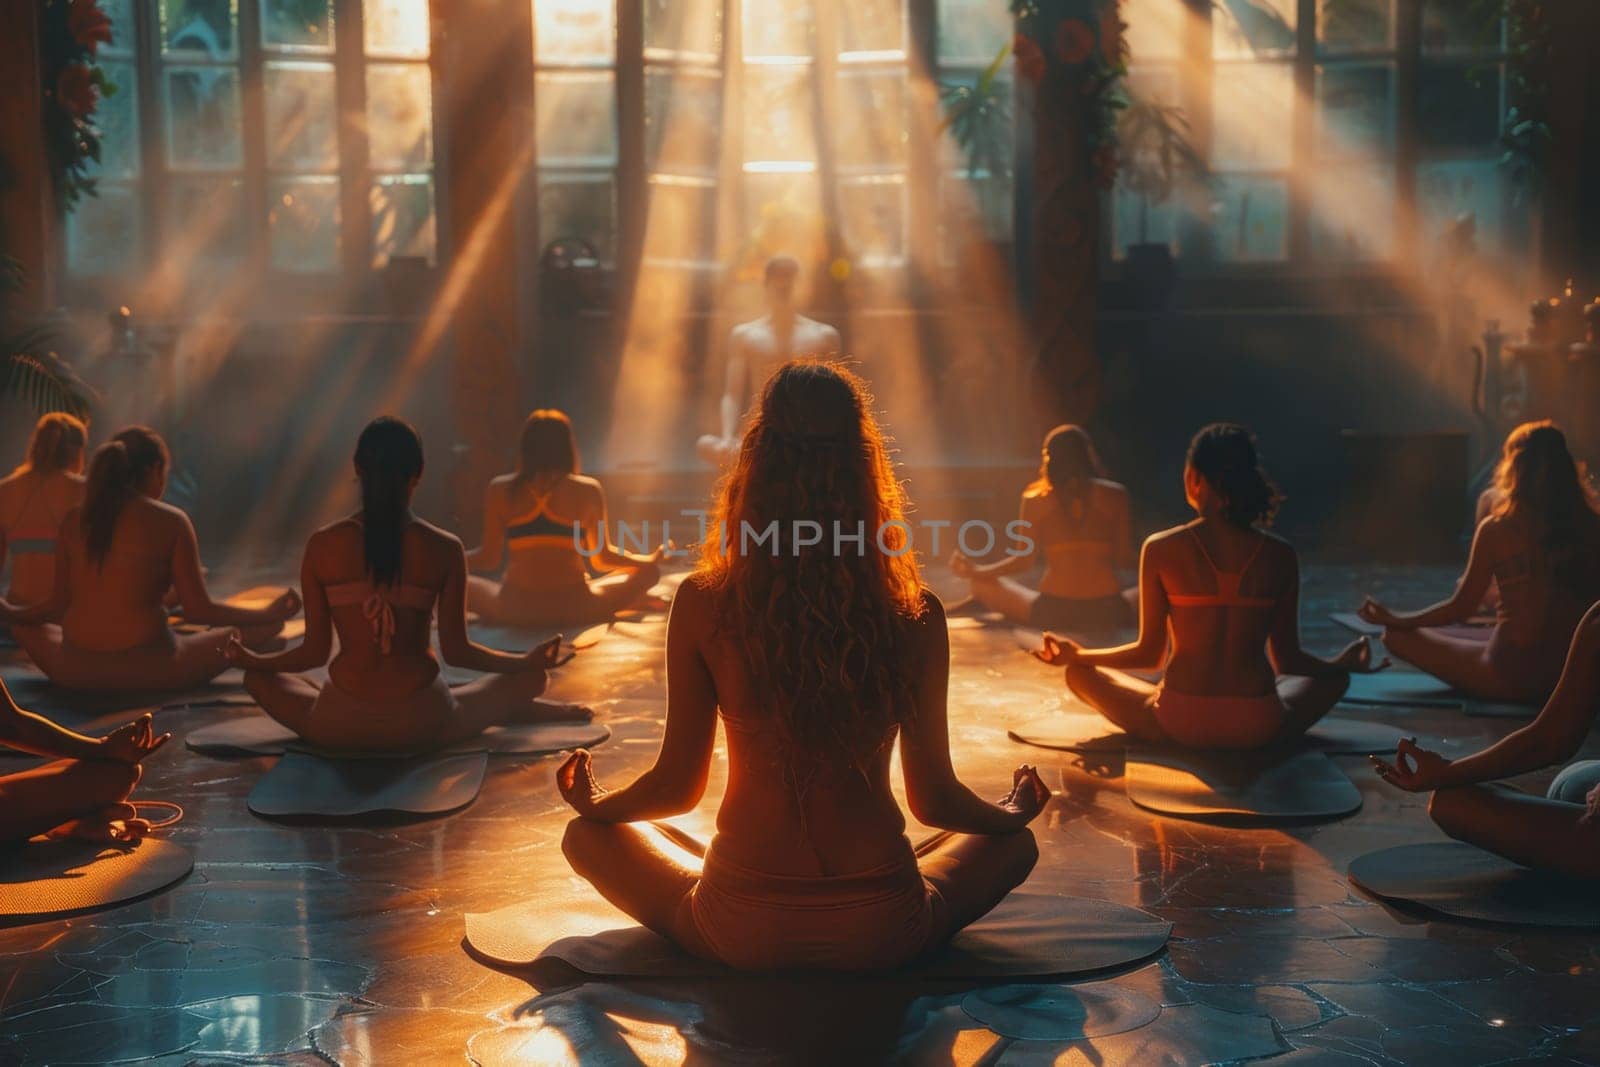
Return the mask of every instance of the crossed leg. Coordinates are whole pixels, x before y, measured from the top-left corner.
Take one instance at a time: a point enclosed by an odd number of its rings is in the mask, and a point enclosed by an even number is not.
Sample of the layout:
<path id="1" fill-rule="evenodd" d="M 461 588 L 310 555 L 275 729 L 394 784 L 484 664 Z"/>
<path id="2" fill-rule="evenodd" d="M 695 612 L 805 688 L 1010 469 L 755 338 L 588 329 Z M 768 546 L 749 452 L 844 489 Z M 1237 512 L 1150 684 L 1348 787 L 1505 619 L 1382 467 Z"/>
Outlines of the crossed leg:
<path id="1" fill-rule="evenodd" d="M 972 577 L 970 582 L 971 596 L 979 603 L 993 610 L 1000 612 L 1012 621 L 1031 626 L 1033 607 L 1039 596 L 1039 592 L 1004 576 L 980 576 Z"/>
<path id="2" fill-rule="evenodd" d="M 1538 797 L 1498 783 L 1446 789 L 1435 792 L 1429 802 L 1429 814 L 1437 825 L 1452 838 L 1478 846 L 1521 865 L 1584 879 L 1600 879 L 1600 824 L 1581 821 L 1586 811 L 1585 805 Z"/>
<path id="3" fill-rule="evenodd" d="M 1169 743 L 1173 740 L 1159 724 L 1152 709 L 1158 688 L 1144 679 L 1115 669 L 1074 665 L 1065 667 L 1066 685 L 1076 696 L 1132 737 L 1152 743 Z"/>
<path id="4" fill-rule="evenodd" d="M 113 818 L 130 818 L 134 812 L 125 803 L 141 776 L 141 767 L 114 760 L 58 760 L 0 777 L 0 844 L 14 844 L 80 821 L 88 830 Z"/>
<path id="5" fill-rule="evenodd" d="M 1280 742 L 1291 741 L 1302 736 L 1334 707 L 1349 688 L 1350 676 L 1346 671 L 1318 677 L 1295 675 L 1283 675 L 1278 677 L 1275 688 L 1287 714 L 1276 741 Z"/>
<path id="6" fill-rule="evenodd" d="M 1381 639 L 1391 655 L 1445 682 L 1462 693 L 1489 700 L 1516 701 L 1542 697 L 1529 693 L 1529 682 L 1509 677 L 1490 658 L 1491 644 L 1485 641 L 1455 636 L 1436 629 L 1387 629 Z"/>
<path id="7" fill-rule="evenodd" d="M 89 691 L 123 690 L 137 692 L 154 692 L 190 688 L 207 683 L 229 668 L 223 651 L 237 630 L 230 628 L 216 628 L 194 633 L 173 633 L 169 642 L 109 652 L 79 650 L 65 645 L 60 626 L 46 625 L 13 628 L 14 634 L 37 666 L 56 684 L 64 688 Z"/>

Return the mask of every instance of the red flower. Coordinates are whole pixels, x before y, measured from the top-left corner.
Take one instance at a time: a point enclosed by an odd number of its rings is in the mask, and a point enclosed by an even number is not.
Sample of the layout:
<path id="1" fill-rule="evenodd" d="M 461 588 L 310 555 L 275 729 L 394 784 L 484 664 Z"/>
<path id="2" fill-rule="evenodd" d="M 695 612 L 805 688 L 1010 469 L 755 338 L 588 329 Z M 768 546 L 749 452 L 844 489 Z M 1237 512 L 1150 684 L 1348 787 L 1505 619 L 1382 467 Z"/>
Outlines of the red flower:
<path id="1" fill-rule="evenodd" d="M 1096 46 L 1096 37 L 1092 28 L 1080 19 L 1072 18 L 1063 21 L 1058 27 L 1055 40 L 1055 51 L 1058 59 L 1066 65 L 1077 65 L 1089 58 Z"/>
<path id="2" fill-rule="evenodd" d="M 1030 81 L 1037 83 L 1043 78 L 1046 71 L 1046 58 L 1037 43 L 1030 37 L 1024 34 L 1018 34 L 1014 40 L 1013 49 L 1018 71 Z"/>
<path id="3" fill-rule="evenodd" d="M 65 66 L 61 71 L 56 84 L 56 96 L 59 106 L 75 117 L 85 117 L 94 111 L 98 101 L 99 90 L 89 66 L 75 63 Z"/>
<path id="4" fill-rule="evenodd" d="M 92 55 L 96 54 L 100 44 L 110 44 L 113 40 L 112 22 L 99 7 L 96 0 L 69 0 L 67 22 L 69 32 L 75 42 Z"/>

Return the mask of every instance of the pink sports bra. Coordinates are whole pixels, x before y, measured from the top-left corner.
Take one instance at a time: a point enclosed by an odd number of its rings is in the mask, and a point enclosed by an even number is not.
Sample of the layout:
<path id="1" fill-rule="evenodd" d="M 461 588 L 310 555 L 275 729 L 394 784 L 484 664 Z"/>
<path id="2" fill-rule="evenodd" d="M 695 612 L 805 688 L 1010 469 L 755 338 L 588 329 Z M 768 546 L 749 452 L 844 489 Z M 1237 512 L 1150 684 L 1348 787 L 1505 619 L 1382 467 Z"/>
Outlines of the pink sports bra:
<path id="1" fill-rule="evenodd" d="M 1276 597 L 1253 597 L 1243 596 L 1240 591 L 1243 578 L 1259 554 L 1267 539 L 1264 534 L 1260 536 L 1255 550 L 1239 572 L 1228 572 L 1220 570 L 1212 560 L 1192 526 L 1190 532 L 1201 555 L 1212 570 L 1216 584 L 1216 592 L 1212 594 L 1184 594 L 1168 592 L 1167 597 L 1169 604 L 1174 607 L 1229 607 L 1265 609 L 1274 607 L 1277 603 Z"/>
<path id="2" fill-rule="evenodd" d="M 394 607 L 398 605 L 430 613 L 437 597 L 436 591 L 421 587 L 403 584 L 375 588 L 369 580 L 364 579 L 325 587 L 328 603 L 333 607 L 360 605 L 364 616 L 372 626 L 374 642 L 385 656 L 391 652 L 396 623 Z"/>

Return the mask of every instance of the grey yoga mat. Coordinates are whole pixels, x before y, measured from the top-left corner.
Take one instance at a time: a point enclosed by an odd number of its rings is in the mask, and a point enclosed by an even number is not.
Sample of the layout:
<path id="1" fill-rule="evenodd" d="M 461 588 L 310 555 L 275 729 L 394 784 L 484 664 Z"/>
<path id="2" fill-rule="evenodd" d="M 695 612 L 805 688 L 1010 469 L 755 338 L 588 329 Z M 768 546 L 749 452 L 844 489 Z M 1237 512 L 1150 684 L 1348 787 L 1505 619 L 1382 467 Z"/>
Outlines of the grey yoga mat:
<path id="1" fill-rule="evenodd" d="M 478 736 L 450 747 L 445 752 L 467 752 L 483 750 L 496 755 L 544 754 L 601 744 L 611 736 L 610 728 L 600 723 L 575 721 L 526 724 L 490 728 Z M 279 755 L 293 748 L 310 749 L 291 730 L 265 715 L 242 715 L 192 731 L 184 740 L 188 749 L 205 754 L 221 757 Z M 369 754 L 319 752 L 329 758 L 368 759 Z"/>
<path id="2" fill-rule="evenodd" d="M 167 887 L 185 877 L 193 869 L 193 857 L 186 848 L 164 840 L 146 838 L 134 844 L 107 845 L 78 840 L 36 841 L 0 852 L 0 924 L 14 924 L 123 903 Z"/>
<path id="3" fill-rule="evenodd" d="M 482 751 L 404 759 L 331 759 L 305 752 L 289 751 L 256 784 L 246 800 L 251 812 L 269 817 L 344 818 L 383 815 L 431 816 L 444 814 L 470 804 L 478 795 L 487 767 L 487 753 Z"/>
<path id="4" fill-rule="evenodd" d="M 1429 628 L 1448 635 L 1468 640 L 1488 641 L 1493 631 L 1493 622 L 1474 622 L 1453 624 Z M 1371 637 L 1379 637 L 1383 632 L 1383 626 L 1365 621 L 1355 612 L 1336 612 L 1330 614 L 1329 618 L 1339 625 L 1355 633 Z"/>
<path id="5" fill-rule="evenodd" d="M 1341 703 L 1389 705 L 1415 707 L 1461 707 L 1464 697 L 1446 683 L 1431 675 L 1415 671 L 1392 669 L 1372 673 L 1351 675 L 1349 688 L 1341 699 Z"/>
<path id="6" fill-rule="evenodd" d="M 1451 841 L 1395 846 L 1354 858 L 1348 869 L 1349 878 L 1368 893 L 1387 900 L 1418 905 L 1449 916 L 1498 923 L 1557 927 L 1600 928 L 1600 884 L 1532 870 L 1468 844 Z"/>
<path id="7" fill-rule="evenodd" d="M 1032 720 L 1011 728 L 1008 733 L 1013 740 L 1043 748 L 1081 752 L 1119 751 L 1128 743 L 1128 736 L 1097 714 L 1068 712 Z M 1318 722 L 1296 746 L 1334 754 L 1364 754 L 1393 751 L 1402 736 L 1416 736 L 1415 730 L 1375 721 L 1338 716 L 1328 716 Z M 1432 747 L 1442 747 L 1445 743 L 1439 739 L 1429 739 Z"/>
<path id="8" fill-rule="evenodd" d="M 1094 972 L 1134 962 L 1160 951 L 1171 932 L 1171 923 L 1141 910 L 1104 901 L 1017 891 L 1009 895 L 995 910 L 958 934 L 943 952 L 896 972 L 943 978 L 1038 977 Z M 620 913 L 596 914 L 585 909 L 562 908 L 558 902 L 535 899 L 490 912 L 466 915 L 467 940 L 474 952 L 495 963 L 514 968 L 553 958 L 592 976 L 712 976 L 735 973 L 723 965 L 686 954 L 661 936 L 634 924 Z"/>
<path id="9" fill-rule="evenodd" d="M 1125 778 L 1127 793 L 1134 805 L 1163 814 L 1194 819 L 1236 819 L 1256 821 L 1284 821 L 1338 817 L 1358 810 L 1362 803 L 1359 791 L 1322 751 L 1302 751 L 1292 755 L 1222 751 L 1180 751 L 1140 745 L 1128 747 Z"/>
<path id="10" fill-rule="evenodd" d="M 1076 984 L 1035 984 L 991 986 L 968 993 L 961 1002 L 962 1012 L 994 1033 L 1020 1040 L 1069 1041 L 1124 1033 L 1144 1027 L 1157 1019 L 1163 1011 L 1159 1002 L 1137 991 L 1107 981 Z"/>

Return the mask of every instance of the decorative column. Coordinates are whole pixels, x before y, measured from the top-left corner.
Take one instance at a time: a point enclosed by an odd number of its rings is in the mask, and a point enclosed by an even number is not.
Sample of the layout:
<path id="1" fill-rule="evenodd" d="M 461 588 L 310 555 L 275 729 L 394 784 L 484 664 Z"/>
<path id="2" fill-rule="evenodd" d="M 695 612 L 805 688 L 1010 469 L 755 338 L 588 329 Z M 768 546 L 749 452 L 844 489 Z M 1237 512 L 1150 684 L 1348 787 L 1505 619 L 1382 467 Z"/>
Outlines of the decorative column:
<path id="1" fill-rule="evenodd" d="M 1101 224 L 1100 195 L 1115 180 L 1114 100 L 1124 68 L 1124 42 L 1117 0 L 1012 0 L 1017 22 L 1015 51 L 1026 140 L 1031 141 L 1028 171 L 1031 196 L 1021 220 L 1027 226 L 1024 263 L 1033 347 L 1030 382 L 1038 428 L 1089 420 L 1099 405 L 1103 374 L 1095 343 Z"/>
<path id="2" fill-rule="evenodd" d="M 40 5 L 36 2 L 0 3 L 0 98 L 7 102 L 0 109 L 0 255 L 10 256 L 20 264 L 24 277 L 23 291 L 5 298 L 11 314 L 40 314 L 55 305 L 58 219 L 47 163 L 42 117 L 40 34 Z"/>
<path id="3" fill-rule="evenodd" d="M 517 239 L 518 202 L 531 162 L 532 25 L 530 4 L 485 0 L 432 0 L 441 99 L 438 106 L 444 193 L 437 306 L 451 313 L 451 404 L 456 430 L 456 451 L 452 482 L 456 528 L 469 542 L 477 536 L 483 489 L 492 476 L 503 471 L 513 449 L 522 415 L 523 367 L 531 365 L 530 338 L 524 335 L 518 310 L 522 292 Z"/>

